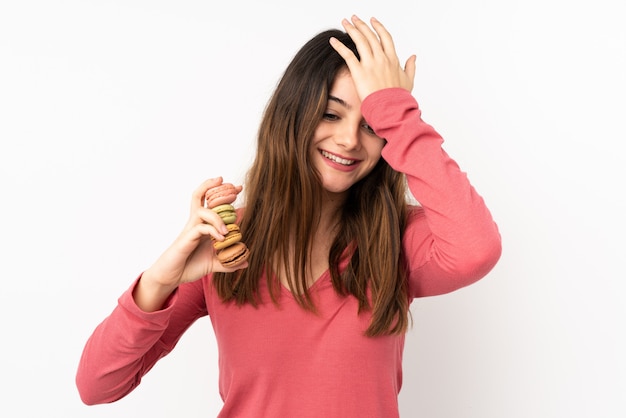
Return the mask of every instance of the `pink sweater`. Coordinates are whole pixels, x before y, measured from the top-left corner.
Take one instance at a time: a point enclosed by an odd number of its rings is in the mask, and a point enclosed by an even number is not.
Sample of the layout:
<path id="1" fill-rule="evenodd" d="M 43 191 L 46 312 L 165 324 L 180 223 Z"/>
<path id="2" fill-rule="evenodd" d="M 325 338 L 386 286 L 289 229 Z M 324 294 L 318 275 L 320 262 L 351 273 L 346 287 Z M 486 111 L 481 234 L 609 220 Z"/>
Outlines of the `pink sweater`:
<path id="1" fill-rule="evenodd" d="M 357 316 L 358 305 L 354 297 L 341 297 L 335 294 L 327 271 L 310 288 L 320 310 L 317 316 L 301 309 L 284 287 L 278 309 L 270 300 L 264 278 L 260 282 L 262 299 L 267 302 L 256 308 L 222 303 L 211 285 L 211 276 L 180 286 L 160 312 L 144 313 L 135 304 L 132 297 L 133 284 L 120 298 L 117 307 L 95 330 L 86 345 L 79 365 L 76 382 L 82 399 L 87 404 L 112 402 L 130 393 L 159 359 L 171 351 L 184 332 L 195 320 L 209 314 L 219 349 L 219 388 L 224 404 L 219 417 L 326 417 L 390 418 L 399 416 L 397 397 L 401 387 L 404 336 L 363 337 L 371 317 L 367 312 Z M 371 94 L 362 104 L 363 115 L 379 136 L 388 139 L 382 155 L 393 168 L 407 174 L 409 187 L 421 206 L 411 212 L 403 243 L 409 264 L 410 298 L 443 294 L 468 285 L 485 276 L 499 259 L 501 248 L 499 232 L 481 197 L 477 194 L 457 165 L 441 148 L 443 140 L 429 125 L 423 122 L 415 99 L 403 89 L 388 89 Z"/>

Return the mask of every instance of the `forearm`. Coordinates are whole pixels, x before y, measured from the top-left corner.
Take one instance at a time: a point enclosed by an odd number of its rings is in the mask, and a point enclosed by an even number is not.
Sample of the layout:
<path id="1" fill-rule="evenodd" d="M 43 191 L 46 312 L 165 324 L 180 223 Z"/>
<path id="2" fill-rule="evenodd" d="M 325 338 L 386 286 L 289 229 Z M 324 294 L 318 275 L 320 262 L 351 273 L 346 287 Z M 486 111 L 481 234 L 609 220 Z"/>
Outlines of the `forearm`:
<path id="1" fill-rule="evenodd" d="M 120 297 L 119 303 L 109 316 L 97 326 L 85 345 L 79 364 L 76 377 L 76 382 L 82 401 L 87 404 L 94 404 L 112 402 L 123 397 L 133 390 L 156 361 L 167 353 L 170 348 L 159 342 L 169 323 L 170 313 L 165 311 L 154 313 L 146 313 L 133 306 L 133 287 Z"/>
<path id="2" fill-rule="evenodd" d="M 163 309 L 171 295 L 176 290 L 177 286 L 169 285 L 169 286 L 160 284 L 159 280 L 149 268 L 142 275 L 132 293 L 135 304 L 144 312 L 154 312 Z"/>
<path id="3" fill-rule="evenodd" d="M 443 139 L 432 127 L 423 121 L 417 104 L 409 93 L 400 89 L 390 89 L 373 95 L 364 102 L 364 114 L 379 136 L 384 137 L 388 142 L 383 151 L 383 158 L 396 170 L 406 174 L 409 188 L 423 209 L 422 215 L 414 219 L 405 232 L 404 245 L 410 268 L 414 271 L 419 295 L 426 295 L 444 293 L 466 285 L 485 275 L 499 258 L 501 249 L 500 236 L 496 225 L 482 198 L 470 183 L 466 175 L 442 148 Z M 441 278 L 438 282 L 428 282 L 432 277 Z"/>

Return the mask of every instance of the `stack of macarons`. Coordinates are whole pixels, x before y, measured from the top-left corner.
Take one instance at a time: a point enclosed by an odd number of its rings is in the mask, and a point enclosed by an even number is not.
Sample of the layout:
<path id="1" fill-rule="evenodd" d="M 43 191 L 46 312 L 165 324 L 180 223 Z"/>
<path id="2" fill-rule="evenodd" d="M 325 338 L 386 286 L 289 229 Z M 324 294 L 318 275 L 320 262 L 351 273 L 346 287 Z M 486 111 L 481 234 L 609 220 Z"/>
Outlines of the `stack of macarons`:
<path id="1" fill-rule="evenodd" d="M 217 213 L 226 225 L 228 232 L 224 237 L 223 241 L 213 240 L 213 246 L 217 253 L 217 257 L 221 264 L 226 267 L 234 267 L 241 264 L 247 260 L 249 256 L 249 250 L 245 243 L 242 242 L 242 235 L 236 222 L 237 218 L 235 209 L 232 204 L 236 199 L 238 193 L 241 189 L 229 183 L 223 183 L 208 190 L 205 195 L 205 207 L 211 209 Z"/>

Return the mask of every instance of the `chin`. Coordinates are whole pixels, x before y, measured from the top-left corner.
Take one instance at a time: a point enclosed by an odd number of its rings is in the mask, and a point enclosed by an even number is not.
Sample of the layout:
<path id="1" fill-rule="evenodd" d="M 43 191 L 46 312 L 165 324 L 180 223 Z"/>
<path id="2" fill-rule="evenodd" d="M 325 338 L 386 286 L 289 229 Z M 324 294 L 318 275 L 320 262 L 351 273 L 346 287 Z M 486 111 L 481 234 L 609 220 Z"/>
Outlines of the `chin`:
<path id="1" fill-rule="evenodd" d="M 347 193 L 349 189 L 350 188 L 345 188 L 339 189 L 335 187 L 330 188 L 328 187 L 324 187 L 325 192 L 330 195 L 343 195 Z"/>
<path id="2" fill-rule="evenodd" d="M 348 184 L 339 184 L 339 182 L 334 181 L 324 181 L 322 185 L 323 189 L 329 194 L 336 195 L 343 195 L 347 193 L 352 186 L 352 183 Z"/>

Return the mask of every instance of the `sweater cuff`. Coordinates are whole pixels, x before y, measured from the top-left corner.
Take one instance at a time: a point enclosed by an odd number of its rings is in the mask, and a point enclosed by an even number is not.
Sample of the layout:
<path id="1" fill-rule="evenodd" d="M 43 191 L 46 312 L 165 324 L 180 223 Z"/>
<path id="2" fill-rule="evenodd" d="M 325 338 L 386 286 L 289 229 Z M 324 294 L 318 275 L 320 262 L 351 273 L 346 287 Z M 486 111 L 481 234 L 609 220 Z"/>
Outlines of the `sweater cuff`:
<path id="1" fill-rule="evenodd" d="M 402 120 L 402 115 L 397 115 L 397 107 L 388 105 L 401 103 L 411 110 L 420 110 L 416 100 L 408 90 L 397 87 L 393 88 L 387 88 L 376 91 L 367 96 L 362 102 L 361 106 L 361 110 L 367 122 L 371 124 L 375 121 L 369 119 L 384 120 L 389 120 L 390 116 L 393 121 Z"/>

